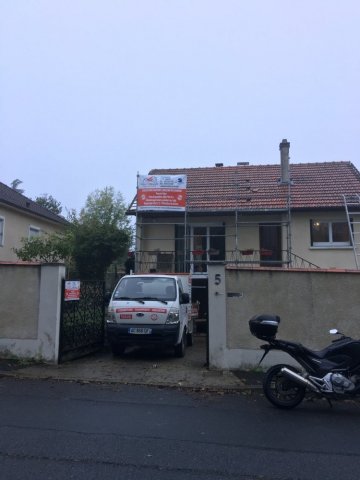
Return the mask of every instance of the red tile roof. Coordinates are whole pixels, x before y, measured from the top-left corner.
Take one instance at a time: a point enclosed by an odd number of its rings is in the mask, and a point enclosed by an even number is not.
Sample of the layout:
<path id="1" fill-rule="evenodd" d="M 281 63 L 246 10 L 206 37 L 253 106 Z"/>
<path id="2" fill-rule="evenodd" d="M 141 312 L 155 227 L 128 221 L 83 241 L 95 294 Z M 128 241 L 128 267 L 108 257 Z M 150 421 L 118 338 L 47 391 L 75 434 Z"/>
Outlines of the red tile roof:
<path id="1" fill-rule="evenodd" d="M 289 191 L 289 185 L 280 183 L 281 169 L 279 165 L 244 165 L 198 168 L 164 169 L 153 169 L 148 173 L 152 175 L 187 175 L 187 203 L 189 210 L 218 211 L 238 209 L 248 211 L 262 211 L 286 208 Z M 290 169 L 291 184 L 290 189 L 291 209 L 319 209 L 344 208 L 343 194 L 360 194 L 360 173 L 351 162 L 325 162 L 323 163 L 313 163 L 291 164 Z"/>

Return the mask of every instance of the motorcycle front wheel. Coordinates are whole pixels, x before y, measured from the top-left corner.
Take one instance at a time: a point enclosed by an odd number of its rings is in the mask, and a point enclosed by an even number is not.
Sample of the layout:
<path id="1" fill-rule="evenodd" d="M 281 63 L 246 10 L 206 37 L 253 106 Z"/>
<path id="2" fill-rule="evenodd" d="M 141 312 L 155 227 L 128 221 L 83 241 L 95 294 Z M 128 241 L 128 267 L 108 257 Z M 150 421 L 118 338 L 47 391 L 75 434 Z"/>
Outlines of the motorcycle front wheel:
<path id="1" fill-rule="evenodd" d="M 296 407 L 303 399 L 305 395 L 305 387 L 290 379 L 281 372 L 281 369 L 285 367 L 298 373 L 298 370 L 291 366 L 283 364 L 272 366 L 266 373 L 263 382 L 263 390 L 266 397 L 274 406 L 284 409 L 290 409 Z"/>

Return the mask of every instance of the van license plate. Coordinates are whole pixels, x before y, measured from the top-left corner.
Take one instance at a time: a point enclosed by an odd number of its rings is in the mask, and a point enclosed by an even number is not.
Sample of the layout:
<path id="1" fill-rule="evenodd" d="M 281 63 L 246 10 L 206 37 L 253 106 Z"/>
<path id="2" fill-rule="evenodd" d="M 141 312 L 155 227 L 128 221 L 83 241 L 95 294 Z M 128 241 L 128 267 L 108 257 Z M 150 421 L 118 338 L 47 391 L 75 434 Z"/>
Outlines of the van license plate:
<path id="1" fill-rule="evenodd" d="M 131 327 L 133 328 L 129 328 L 128 332 L 131 334 L 150 334 L 152 333 L 152 329 L 150 328 L 139 328 Z"/>

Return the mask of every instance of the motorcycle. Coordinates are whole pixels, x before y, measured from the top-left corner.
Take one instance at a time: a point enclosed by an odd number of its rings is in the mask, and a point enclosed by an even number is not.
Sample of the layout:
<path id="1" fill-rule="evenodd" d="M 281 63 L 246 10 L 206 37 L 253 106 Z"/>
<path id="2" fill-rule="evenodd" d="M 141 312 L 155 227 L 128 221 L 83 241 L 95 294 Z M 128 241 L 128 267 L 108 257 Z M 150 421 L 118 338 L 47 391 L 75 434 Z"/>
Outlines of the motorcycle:
<path id="1" fill-rule="evenodd" d="M 260 346 L 265 351 L 259 363 L 259 365 L 271 350 L 278 350 L 288 353 L 301 366 L 302 370 L 288 364 L 279 364 L 271 367 L 265 374 L 263 381 L 263 390 L 266 397 L 272 404 L 281 409 L 291 409 L 300 404 L 306 395 L 310 393 L 315 396 L 325 398 L 332 405 L 331 400 L 335 400 L 353 398 L 360 394 L 360 340 L 355 340 L 334 329 L 330 330 L 330 335 L 339 335 L 325 348 L 318 351 L 310 349 L 299 343 L 276 339 L 280 318 L 276 315 L 263 314 L 252 317 L 249 321 L 250 332 L 259 339 L 264 340 L 269 343 Z"/>

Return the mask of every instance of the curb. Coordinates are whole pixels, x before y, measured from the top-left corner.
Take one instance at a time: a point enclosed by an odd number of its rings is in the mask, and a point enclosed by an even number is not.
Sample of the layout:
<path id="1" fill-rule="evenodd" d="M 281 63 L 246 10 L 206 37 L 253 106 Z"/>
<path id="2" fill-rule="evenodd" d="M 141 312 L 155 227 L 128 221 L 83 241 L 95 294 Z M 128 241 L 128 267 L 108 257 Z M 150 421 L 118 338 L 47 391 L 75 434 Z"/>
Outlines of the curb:
<path id="1" fill-rule="evenodd" d="M 159 388 L 167 388 L 183 390 L 189 390 L 198 392 L 225 393 L 251 392 L 263 389 L 260 385 L 249 384 L 228 385 L 224 384 L 212 385 L 195 382 L 193 384 L 178 382 L 173 383 L 157 381 L 151 381 L 147 382 L 143 381 L 132 381 L 129 379 L 108 379 L 92 377 L 93 378 L 79 378 L 79 376 L 64 376 L 60 375 L 56 376 L 52 375 L 43 375 L 29 374 L 16 370 L 12 371 L 0 371 L 0 378 L 13 378 L 21 380 L 46 380 L 69 382 L 74 382 L 82 384 L 115 385 L 126 385 L 143 386 Z"/>

